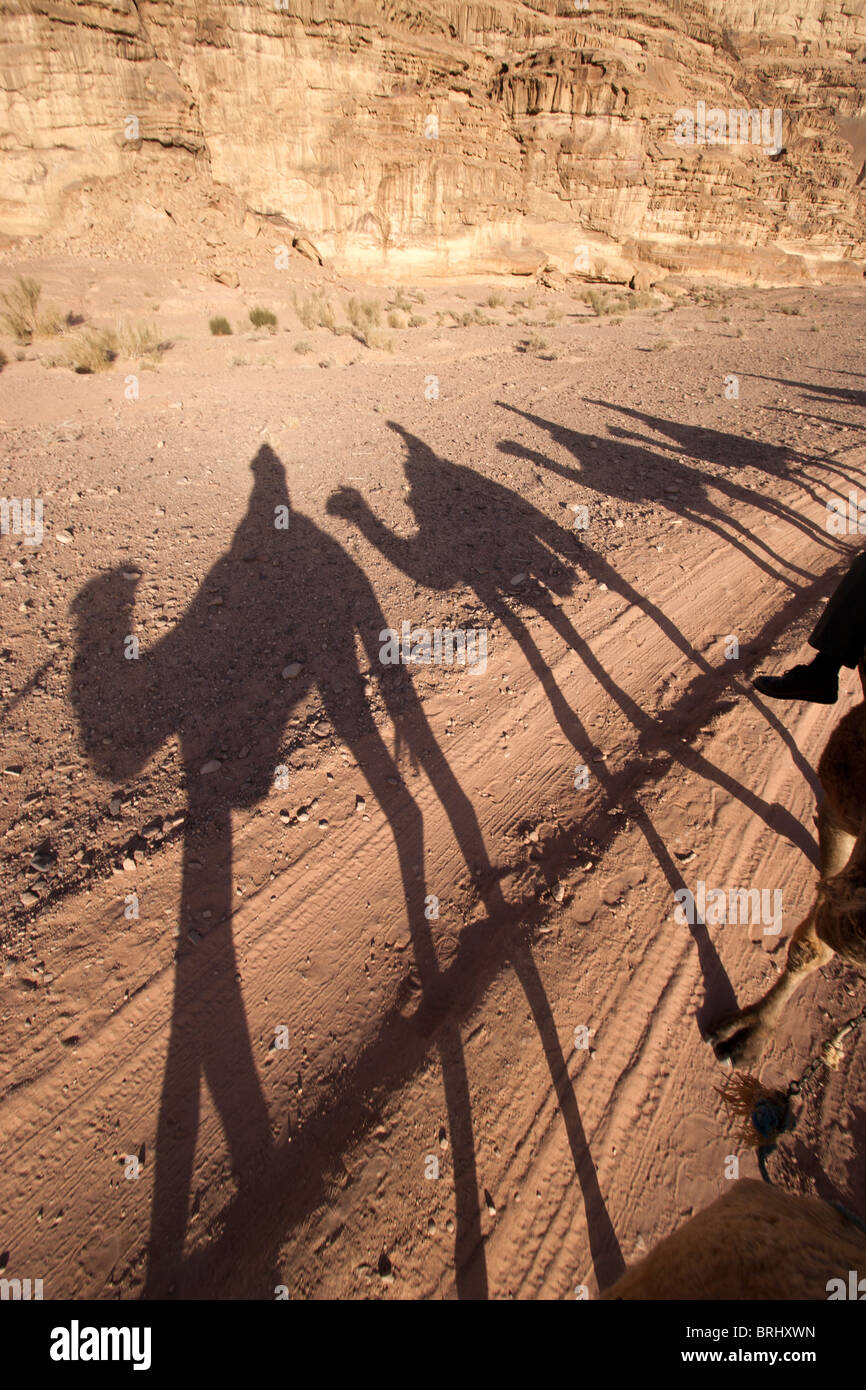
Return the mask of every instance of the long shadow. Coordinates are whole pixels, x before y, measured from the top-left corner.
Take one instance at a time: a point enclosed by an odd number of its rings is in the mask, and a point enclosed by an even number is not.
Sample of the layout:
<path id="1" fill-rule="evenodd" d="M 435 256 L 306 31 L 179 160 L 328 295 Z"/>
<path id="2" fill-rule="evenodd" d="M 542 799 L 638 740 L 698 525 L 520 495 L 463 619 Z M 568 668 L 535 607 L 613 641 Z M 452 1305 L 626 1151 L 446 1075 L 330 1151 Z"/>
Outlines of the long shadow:
<path id="1" fill-rule="evenodd" d="M 547 695 L 561 729 L 589 766 L 598 751 L 545 664 L 523 618 L 516 615 L 505 598 L 506 572 L 517 568 L 545 576 L 537 588 L 521 592 L 522 603 L 531 605 L 580 657 L 599 684 L 612 696 L 638 733 L 640 750 L 657 752 L 662 747 L 669 757 L 723 788 L 776 833 L 783 833 L 815 864 L 818 858 L 814 839 L 790 813 L 775 803 L 772 807 L 680 740 L 679 730 L 651 719 L 610 677 L 551 596 L 567 587 L 554 556 L 583 567 L 652 617 L 661 630 L 692 659 L 700 674 L 687 692 L 690 705 L 708 697 L 720 678 L 660 611 L 619 577 L 610 565 L 509 489 L 434 454 L 422 441 L 391 423 L 407 444 L 405 470 L 410 486 L 407 499 L 419 529 L 413 539 L 401 537 L 382 524 L 354 489 L 341 489 L 329 500 L 328 511 L 351 519 L 388 560 L 417 583 L 444 591 L 459 583 L 473 589 L 481 604 L 503 624 L 520 648 Z M 705 999 L 696 1016 L 702 1034 L 707 1021 L 735 999 L 703 922 L 696 922 L 693 931 L 705 984 Z M 673 889 L 683 887 L 683 879 L 642 807 L 634 816 Z M 613 803 L 617 789 L 600 763 L 598 779 Z M 543 465 L 545 456 L 516 445 L 508 449 Z M 507 560 L 502 558 L 502 538 L 508 538 Z"/>
<path id="2" fill-rule="evenodd" d="M 649 742 L 677 747 L 674 733 L 669 738 L 610 677 L 550 594 L 562 595 L 570 586 L 559 564 L 581 565 L 647 613 L 708 679 L 718 678 L 665 615 L 622 579 L 605 560 L 582 547 L 572 532 L 566 531 L 509 489 L 435 454 L 424 442 L 389 421 L 406 445 L 405 473 L 410 486 L 406 500 L 419 528 L 414 538 L 401 537 L 382 524 L 355 489 L 342 488 L 329 499 L 328 511 L 349 518 L 391 563 L 421 585 L 441 592 L 461 583 L 474 591 L 482 607 L 498 619 L 516 642 L 546 694 L 561 729 L 588 766 L 599 767 L 597 777 L 611 804 L 616 803 L 616 786 L 596 757 L 599 751 L 559 687 L 524 621 L 506 601 L 506 575 L 515 568 L 545 579 L 521 595 L 581 659 L 598 683 L 616 700 L 638 732 L 652 736 Z M 702 1032 L 705 1013 L 731 1003 L 734 995 L 703 923 L 693 928 L 708 997 L 697 1015 Z M 770 824 L 770 812 L 759 799 L 692 750 L 676 757 L 735 795 Z M 634 817 L 673 887 L 685 885 L 643 808 Z M 808 854 L 815 849 L 792 817 L 789 831 Z M 507 539 L 507 561 L 502 554 L 502 540 Z"/>
<path id="3" fill-rule="evenodd" d="M 834 386 L 817 383 L 793 381 L 788 379 L 776 378 L 757 373 L 745 373 L 741 375 L 772 382 L 805 393 L 809 398 L 820 401 L 832 401 L 850 405 L 860 408 L 866 407 L 866 390 Z M 822 374 L 826 374 L 822 368 Z"/>
<path id="4" fill-rule="evenodd" d="M 729 499 L 731 504 L 750 505 L 788 522 L 829 548 L 834 548 L 826 534 L 790 507 L 716 474 L 709 483 L 701 469 L 656 453 L 654 441 L 646 439 L 637 444 L 617 443 L 615 464 L 610 461 L 603 439 L 565 427 L 501 401 L 499 405 L 531 423 L 573 453 L 578 466 L 563 465 L 514 441 L 502 441 L 501 450 L 532 457 L 541 467 L 597 492 L 601 497 L 617 496 L 633 504 L 637 497 L 649 501 L 662 501 L 680 516 L 704 527 L 735 548 L 772 578 L 781 580 L 794 590 L 799 587 L 780 570 L 789 569 L 807 581 L 814 576 L 774 552 L 766 541 L 750 532 L 746 526 L 709 496 L 709 486 Z M 694 452 L 700 451 L 700 442 L 696 439 Z M 614 410 L 622 408 L 599 402 Z"/>
<path id="5" fill-rule="evenodd" d="M 729 472 L 745 467 L 760 471 L 775 479 L 795 484 L 815 502 L 824 500 L 809 484 L 817 481 L 806 470 L 807 465 L 828 471 L 833 469 L 822 456 L 795 451 L 788 446 L 776 445 L 715 429 L 657 416 L 609 402 L 589 400 L 589 404 L 595 404 L 642 422 L 646 426 L 674 441 L 680 454 L 686 457 L 698 457 Z M 786 520 L 829 544 L 826 537 L 791 508 L 773 497 L 756 494 L 752 489 L 750 497 L 767 511 Z M 654 440 L 635 431 L 625 431 L 613 426 L 610 433 L 616 437 L 631 438 L 651 448 L 657 447 Z M 722 492 L 727 488 L 713 478 L 707 480 Z"/>
<path id="6" fill-rule="evenodd" d="M 783 406 L 777 406 L 762 404 L 761 410 L 791 415 L 795 415 L 799 418 L 805 417 L 811 420 L 818 420 L 839 427 L 852 428 L 862 431 L 866 426 L 824 415 L 816 411 L 806 409 L 802 410 L 795 410 L 791 407 Z M 826 461 L 821 459 L 822 466 L 826 467 Z"/>
<path id="7" fill-rule="evenodd" d="M 416 804 L 374 722 L 354 650 L 359 635 L 396 731 L 428 776 L 449 818 L 458 845 L 491 913 L 507 922 L 507 908 L 489 864 L 477 817 L 437 747 L 405 667 L 383 667 L 378 654 L 384 615 L 364 573 L 331 536 L 290 506 L 283 465 L 269 448 L 262 447 L 251 464 L 254 480 L 248 508 L 228 551 L 214 564 L 185 613 L 166 636 L 134 653 L 135 576 L 118 569 L 92 579 L 73 601 L 78 643 L 70 688 L 85 748 L 101 775 L 124 783 L 135 777 L 169 737 L 179 738 L 188 800 L 173 1007 L 156 1142 L 154 1190 L 145 1297 L 164 1297 L 181 1289 L 202 1081 L 207 1081 L 223 1124 L 238 1186 L 237 1207 L 248 1205 L 263 1173 L 274 1170 L 274 1143 L 249 1036 L 233 939 L 231 810 L 250 807 L 268 795 L 284 762 L 281 746 L 288 717 L 316 692 L 337 736 L 353 750 L 394 835 L 421 992 L 416 1028 L 434 1034 L 441 1061 L 453 1156 L 457 1214 L 455 1252 L 459 1297 L 484 1298 L 487 1288 L 468 1083 L 459 1028 L 449 1007 L 453 986 L 444 983 L 425 906 L 423 822 Z M 567 1074 L 549 1008 L 531 957 L 513 950 L 542 1039 L 563 1110 L 568 1113 Z M 298 667 L 293 679 L 281 678 L 289 661 Z M 622 1266 L 612 1261 L 611 1279 Z"/>

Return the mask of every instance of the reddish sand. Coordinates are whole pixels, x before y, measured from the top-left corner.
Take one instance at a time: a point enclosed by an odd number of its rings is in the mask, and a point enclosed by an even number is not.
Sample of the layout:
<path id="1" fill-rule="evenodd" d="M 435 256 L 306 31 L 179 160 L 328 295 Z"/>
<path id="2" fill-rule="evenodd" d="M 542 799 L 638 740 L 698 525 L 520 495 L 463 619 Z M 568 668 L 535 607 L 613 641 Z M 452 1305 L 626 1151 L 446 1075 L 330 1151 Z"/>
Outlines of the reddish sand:
<path id="1" fill-rule="evenodd" d="M 641 1253 L 726 1188 L 733 1129 L 715 1090 L 723 1075 L 701 1031 L 770 982 L 815 885 L 814 766 L 829 729 L 860 693 L 850 672 L 836 708 L 770 703 L 751 692 L 750 676 L 794 660 L 858 537 L 827 534 L 826 499 L 865 486 L 861 291 L 726 291 L 726 304 L 663 303 L 615 322 L 594 317 L 564 288 L 535 287 L 532 309 L 487 308 L 488 285 L 427 288 L 421 327 L 391 331 L 393 354 L 298 323 L 277 272 L 234 289 L 120 264 L 58 260 L 17 267 L 41 279 L 46 297 L 103 324 L 116 312 L 153 318 L 173 343 L 154 372 L 123 363 L 90 377 L 46 365 L 57 344 L 37 343 L 0 373 L 6 496 L 44 499 L 43 544 L 0 538 L 2 657 L 3 1086 L 0 1215 L 6 1277 L 42 1277 L 46 1298 L 225 1297 L 449 1297 L 570 1298 L 581 1284 L 594 1296 Z M 807 1091 L 798 1125 L 771 1161 L 784 1184 L 866 1210 L 865 1046 L 858 1032 L 839 1067 Z M 797 994 L 760 1075 L 788 1082 L 866 998 L 861 977 L 837 960 Z M 674 890 L 706 885 L 783 890 L 782 935 L 749 925 L 678 926 Z M 486 629 L 487 668 L 381 665 L 379 631 L 406 622 L 430 629 Z M 239 320 L 258 302 L 279 313 L 276 335 L 211 337 L 211 313 Z M 436 310 L 475 308 L 496 323 L 435 327 Z M 740 1173 L 755 1176 L 754 1154 L 741 1150 Z M 364 290 L 329 284 L 335 303 Z M 123 656 L 129 634 L 141 644 L 137 663 Z"/>

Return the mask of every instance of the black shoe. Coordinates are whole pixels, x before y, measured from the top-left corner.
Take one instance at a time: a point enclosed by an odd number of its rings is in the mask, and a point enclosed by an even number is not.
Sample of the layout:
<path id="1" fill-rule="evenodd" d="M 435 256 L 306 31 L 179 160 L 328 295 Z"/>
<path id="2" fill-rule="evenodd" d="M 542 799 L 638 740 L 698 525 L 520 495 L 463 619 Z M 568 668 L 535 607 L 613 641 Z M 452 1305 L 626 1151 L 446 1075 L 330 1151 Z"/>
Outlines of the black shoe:
<path id="1" fill-rule="evenodd" d="M 796 665 L 789 671 L 780 676 L 757 676 L 753 682 L 754 688 L 763 695 L 778 699 L 796 699 L 821 704 L 832 704 L 838 700 L 838 675 L 815 672 L 810 665 Z"/>

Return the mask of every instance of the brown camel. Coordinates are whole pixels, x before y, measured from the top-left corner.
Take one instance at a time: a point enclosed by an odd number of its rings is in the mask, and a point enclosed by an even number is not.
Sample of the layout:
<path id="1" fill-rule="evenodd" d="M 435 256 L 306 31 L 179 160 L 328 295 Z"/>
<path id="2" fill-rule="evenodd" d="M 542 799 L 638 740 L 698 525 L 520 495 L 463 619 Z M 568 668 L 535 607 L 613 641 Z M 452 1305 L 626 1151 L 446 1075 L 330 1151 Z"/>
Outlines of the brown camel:
<path id="1" fill-rule="evenodd" d="M 866 970 L 866 808 L 862 790 L 866 776 L 866 699 L 843 717 L 832 733 L 821 756 L 817 772 L 826 797 L 818 813 L 821 876 L 813 905 L 790 939 L 785 968 L 773 985 L 761 999 L 721 1023 L 709 1037 L 719 1060 L 740 1066 L 756 1063 L 766 1039 L 772 1034 L 786 1002 L 808 974 L 828 963 L 834 952 L 860 970 Z M 860 675 L 866 695 L 866 676 L 861 662 Z"/>
<path id="2" fill-rule="evenodd" d="M 823 1300 L 861 1297 L 860 1276 L 866 1273 L 866 1236 L 849 1217 L 817 1198 L 790 1193 L 752 1178 L 732 1181 L 730 1190 L 669 1235 L 603 1293 L 602 1300 Z"/>

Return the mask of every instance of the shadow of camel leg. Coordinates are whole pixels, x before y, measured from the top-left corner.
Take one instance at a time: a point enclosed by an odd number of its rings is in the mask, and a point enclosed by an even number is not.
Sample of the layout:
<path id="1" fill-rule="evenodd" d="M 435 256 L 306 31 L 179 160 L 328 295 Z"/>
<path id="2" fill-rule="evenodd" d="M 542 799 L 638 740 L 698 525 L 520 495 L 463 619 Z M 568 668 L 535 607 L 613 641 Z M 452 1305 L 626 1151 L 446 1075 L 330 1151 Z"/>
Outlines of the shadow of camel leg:
<path id="1" fill-rule="evenodd" d="M 270 1126 L 253 1060 L 231 933 L 231 820 L 229 808 L 204 808 L 190 815 L 184 846 L 179 935 L 175 974 L 173 1008 L 155 1148 L 155 1177 L 145 1297 L 164 1297 L 179 1280 L 189 1214 L 191 1186 L 201 1103 L 200 1090 L 205 1074 L 225 1131 L 235 1173 L 242 1173 L 252 1154 L 270 1145 Z M 217 926 L 195 945 L 187 934 L 203 924 L 199 915 L 206 900 Z"/>
<path id="2" fill-rule="evenodd" d="M 422 814 L 369 713 L 361 691 L 344 706 L 355 711 L 354 721 L 346 722 L 343 705 L 331 699 L 325 687 L 326 708 L 338 735 L 351 747 L 375 797 L 387 817 L 396 848 L 413 952 L 422 990 L 418 1014 L 420 1031 L 434 1033 L 440 1057 L 452 1156 L 455 1193 L 455 1275 L 459 1300 L 485 1300 L 488 1292 L 469 1088 L 459 1024 L 448 1020 L 448 1000 L 442 982 L 430 923 L 425 915 L 424 827 Z M 433 738 L 425 718 L 419 727 L 429 738 Z M 405 689 L 405 676 L 399 685 Z"/>
<path id="3" fill-rule="evenodd" d="M 622 1274 L 625 1268 L 617 1239 L 599 1188 L 596 1173 L 583 1130 L 576 1098 L 563 1055 L 551 1009 L 529 946 L 511 933 L 508 956 L 531 1008 L 555 1090 L 584 1199 L 591 1250 L 599 1287 L 604 1288 Z M 489 859 L 480 826 L 472 804 L 439 749 L 421 752 L 421 763 L 448 817 L 463 858 L 469 868 L 489 869 Z M 509 907 L 496 880 L 480 889 L 490 920 L 508 921 Z"/>
<path id="4" fill-rule="evenodd" d="M 509 958 L 529 1003 L 545 1056 L 562 1117 L 583 1199 L 590 1250 L 599 1291 L 604 1290 L 625 1272 L 625 1264 L 614 1228 L 599 1186 L 597 1173 L 583 1128 L 573 1083 L 570 1077 L 554 1019 L 538 969 L 526 942 L 512 942 Z"/>

